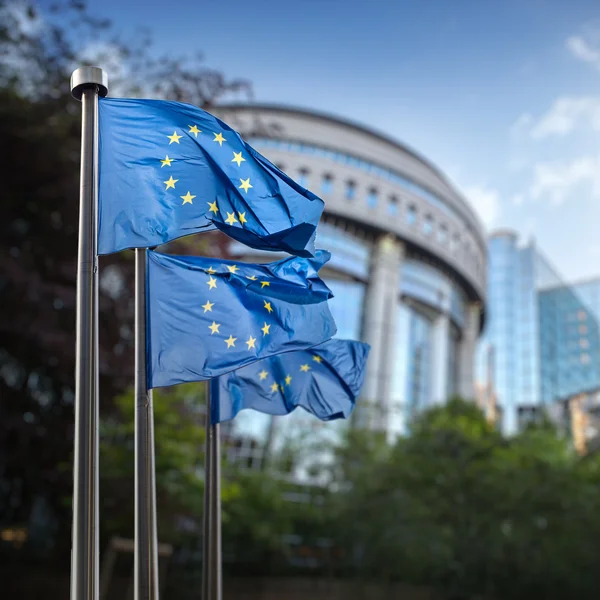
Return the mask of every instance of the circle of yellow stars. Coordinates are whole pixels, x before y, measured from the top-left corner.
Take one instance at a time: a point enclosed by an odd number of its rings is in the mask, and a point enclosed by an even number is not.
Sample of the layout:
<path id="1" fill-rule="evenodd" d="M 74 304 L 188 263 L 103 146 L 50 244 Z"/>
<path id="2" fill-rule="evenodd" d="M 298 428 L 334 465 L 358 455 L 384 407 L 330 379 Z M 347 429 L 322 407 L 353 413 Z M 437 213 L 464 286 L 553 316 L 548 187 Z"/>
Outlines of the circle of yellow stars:
<path id="1" fill-rule="evenodd" d="M 242 227 L 247 223 L 246 212 L 231 212 L 225 211 L 227 216 L 223 221 L 232 227 L 238 225 Z M 239 185 L 235 184 L 237 188 L 247 194 L 249 190 L 253 188 L 250 177 L 245 178 L 239 177 Z M 185 137 L 176 130 L 172 134 L 166 136 L 169 140 L 168 145 L 181 145 L 181 140 Z M 218 144 L 221 148 L 227 141 L 222 132 L 205 132 L 213 136 L 211 141 Z M 239 169 L 243 162 L 247 162 L 243 155 L 243 150 L 238 152 L 232 149 L 233 157 L 230 162 L 236 164 Z M 198 197 L 187 190 L 185 194 L 179 196 L 182 201 L 182 206 L 187 204 L 194 205 L 194 200 Z M 171 175 L 167 180 L 163 181 L 165 186 L 165 191 L 176 189 L 176 184 L 180 181 Z M 208 206 L 207 212 L 215 216 L 221 212 L 216 200 L 210 202 L 205 202 Z M 204 132 L 195 124 L 189 124 L 187 134 L 196 138 Z M 161 169 L 165 167 L 171 167 L 173 163 L 178 161 L 166 154 L 164 159 L 159 159 L 161 163 Z"/>
<path id="2" fill-rule="evenodd" d="M 227 338 L 225 333 L 221 331 L 222 324 L 212 319 L 211 315 L 206 315 L 210 322 L 207 326 L 211 336 L 218 334 L 222 337 L 227 349 L 236 348 L 240 348 L 242 343 L 245 344 L 248 351 L 253 350 L 258 353 L 260 348 L 257 344 L 271 334 L 271 328 L 273 324 L 264 319 L 260 332 L 255 335 L 251 335 L 245 340 L 240 340 L 230 333 Z M 213 276 L 219 272 L 210 265 L 208 268 L 204 269 L 208 277 L 206 281 L 208 295 L 213 290 L 218 288 L 218 283 L 223 284 L 224 282 L 219 282 L 218 278 Z M 252 282 L 260 283 L 261 289 L 271 286 L 271 282 L 267 280 L 263 277 L 259 278 L 255 275 L 247 275 L 244 277 Z M 225 275 L 231 274 L 239 276 L 240 268 L 235 264 L 224 264 L 226 271 L 218 274 Z M 213 312 L 216 301 L 211 301 L 210 297 L 201 306 L 204 314 Z M 270 300 L 263 299 L 263 308 L 267 316 L 275 311 Z"/>

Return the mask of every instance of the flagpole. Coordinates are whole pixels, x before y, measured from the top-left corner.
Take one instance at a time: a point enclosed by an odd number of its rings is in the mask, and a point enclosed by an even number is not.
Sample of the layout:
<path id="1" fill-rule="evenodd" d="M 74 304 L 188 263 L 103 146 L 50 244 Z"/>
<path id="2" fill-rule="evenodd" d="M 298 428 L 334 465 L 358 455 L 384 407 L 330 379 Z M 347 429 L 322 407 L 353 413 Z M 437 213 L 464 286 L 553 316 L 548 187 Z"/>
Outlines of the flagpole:
<path id="1" fill-rule="evenodd" d="M 97 600 L 99 592 L 99 547 L 98 524 L 99 517 L 98 448 L 98 281 L 97 246 L 98 150 L 98 97 L 108 95 L 108 77 L 99 67 L 82 67 L 72 73 L 70 84 L 72 96 L 82 102 L 82 119 L 79 228 L 76 310 L 75 424 L 74 433 L 73 486 L 73 512 L 71 566 L 71 600 Z"/>
<path id="2" fill-rule="evenodd" d="M 221 464 L 220 441 L 220 423 L 212 424 L 213 402 L 218 402 L 218 377 L 208 381 L 207 390 L 207 410 L 205 456 L 204 528 L 203 543 L 203 600 L 222 600 L 222 549 L 221 526 Z"/>
<path id="3" fill-rule="evenodd" d="M 152 390 L 148 390 L 146 358 L 146 287 L 147 253 L 146 249 L 135 249 L 135 256 L 135 538 L 134 561 L 134 600 L 159 600 L 158 575 L 158 556 L 154 431 Z"/>

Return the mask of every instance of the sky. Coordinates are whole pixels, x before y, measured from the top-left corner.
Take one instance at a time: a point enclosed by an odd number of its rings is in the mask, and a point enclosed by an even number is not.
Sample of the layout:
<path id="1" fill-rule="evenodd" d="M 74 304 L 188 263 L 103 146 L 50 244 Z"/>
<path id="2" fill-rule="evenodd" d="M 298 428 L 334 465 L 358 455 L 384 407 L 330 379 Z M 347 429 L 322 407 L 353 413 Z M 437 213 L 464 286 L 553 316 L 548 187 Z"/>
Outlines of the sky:
<path id="1" fill-rule="evenodd" d="M 568 282 L 600 275 L 600 2 L 596 0 L 300 0 L 232 0 L 222 1 L 90 0 L 91 13 L 112 19 L 117 30 L 128 36 L 143 27 L 150 31 L 157 51 L 177 56 L 203 52 L 207 66 L 223 70 L 229 77 L 244 77 L 253 83 L 255 100 L 322 110 L 357 121 L 397 138 L 434 162 L 463 192 L 489 229 L 515 228 L 524 243 L 533 239 Z"/>

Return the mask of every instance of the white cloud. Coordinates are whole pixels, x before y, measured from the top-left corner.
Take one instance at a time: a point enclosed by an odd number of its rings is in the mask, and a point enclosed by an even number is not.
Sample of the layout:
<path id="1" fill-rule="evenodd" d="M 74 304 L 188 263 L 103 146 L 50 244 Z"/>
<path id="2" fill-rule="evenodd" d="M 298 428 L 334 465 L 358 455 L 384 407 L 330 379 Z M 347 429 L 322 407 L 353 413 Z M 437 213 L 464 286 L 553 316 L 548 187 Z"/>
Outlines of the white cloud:
<path id="1" fill-rule="evenodd" d="M 534 139 L 542 139 L 554 134 L 563 135 L 570 133 L 574 130 L 576 126 L 586 125 L 590 126 L 595 131 L 600 131 L 600 97 L 587 97 L 573 98 L 566 97 L 557 99 L 549 110 L 530 131 Z"/>
<path id="2" fill-rule="evenodd" d="M 600 50 L 582 36 L 571 36 L 566 41 L 566 47 L 576 58 L 582 61 L 593 64 L 596 68 L 600 69 Z"/>
<path id="3" fill-rule="evenodd" d="M 481 186 L 472 186 L 464 188 L 464 193 L 483 222 L 488 229 L 496 223 L 501 209 L 500 197 L 498 191 L 494 189 Z"/>
<path id="4" fill-rule="evenodd" d="M 516 194 L 515 194 L 511 197 L 510 202 L 515 206 L 520 206 L 524 203 L 525 199 L 525 198 L 524 194 L 518 193 Z"/>
<path id="5" fill-rule="evenodd" d="M 590 184 L 593 196 L 600 197 L 600 155 L 596 156 L 584 156 L 568 162 L 538 163 L 534 166 L 533 181 L 530 191 L 530 195 L 534 200 L 547 197 L 556 205 L 563 203 L 575 188 L 583 184 Z"/>
<path id="6" fill-rule="evenodd" d="M 600 131 L 600 97 L 595 96 L 570 97 L 566 96 L 556 99 L 548 111 L 539 118 L 535 118 L 529 113 L 522 113 L 509 130 L 512 137 L 526 137 L 536 140 L 540 140 L 553 136 L 564 136 L 582 127 L 590 128 L 594 131 Z M 600 71 L 600 28 L 589 26 L 583 35 L 570 36 L 565 43 L 567 50 L 577 59 L 594 66 Z"/>
<path id="7" fill-rule="evenodd" d="M 521 135 L 525 134 L 535 140 L 541 140 L 554 135 L 564 136 L 580 128 L 585 128 L 600 132 L 600 97 L 590 96 L 586 97 L 564 97 L 556 99 L 549 110 L 538 119 L 533 119 L 527 112 L 521 115 L 511 128 L 511 135 Z"/>

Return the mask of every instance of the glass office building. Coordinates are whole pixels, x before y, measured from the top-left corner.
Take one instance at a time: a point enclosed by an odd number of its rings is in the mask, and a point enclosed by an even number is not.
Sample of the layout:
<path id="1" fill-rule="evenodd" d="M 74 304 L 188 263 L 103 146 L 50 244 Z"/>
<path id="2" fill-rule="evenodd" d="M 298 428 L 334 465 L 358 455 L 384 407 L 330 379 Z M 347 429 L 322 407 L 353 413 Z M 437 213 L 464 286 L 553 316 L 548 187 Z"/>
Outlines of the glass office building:
<path id="1" fill-rule="evenodd" d="M 331 250 L 332 258 L 321 273 L 336 297 L 330 302 L 341 338 L 364 340 L 372 346 L 363 392 L 352 422 L 384 433 L 390 440 L 405 430 L 409 416 L 434 403 L 443 402 L 454 393 L 472 399 L 475 345 L 483 322 L 486 284 L 486 241 L 480 221 L 469 205 L 432 164 L 400 143 L 368 128 L 331 116 L 304 110 L 262 105 L 220 106 L 217 115 L 237 129 L 252 145 L 300 183 L 325 200 L 325 213 L 317 235 L 317 246 Z M 347 423 L 323 423 L 299 411 L 291 416 L 273 419 L 247 411 L 237 417 L 231 428 L 240 435 L 235 453 L 254 465 L 261 462 L 260 448 L 266 444 L 275 450 L 285 437 L 313 435 L 335 438 Z M 233 243 L 229 251 L 244 260 L 268 261 L 277 258 Z"/>
<path id="2" fill-rule="evenodd" d="M 540 293 L 541 345 L 542 376 L 541 401 L 547 403 L 572 397 L 580 393 L 600 389 L 600 328 L 598 324 L 600 304 L 596 301 L 599 282 L 587 282 L 570 286 L 560 286 L 547 289 Z"/>
<path id="3" fill-rule="evenodd" d="M 485 328 L 478 345 L 477 356 L 477 381 L 482 387 L 489 384 L 488 377 L 492 377 L 492 386 L 503 413 L 502 429 L 508 433 L 515 433 L 539 413 L 539 409 L 591 386 L 596 379 L 598 343 L 598 325 L 595 317 L 585 305 L 581 296 L 575 288 L 564 283 L 559 275 L 533 243 L 520 245 L 515 231 L 499 231 L 490 236 L 488 243 L 488 302 Z"/>

